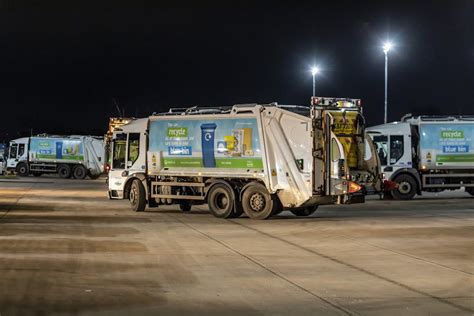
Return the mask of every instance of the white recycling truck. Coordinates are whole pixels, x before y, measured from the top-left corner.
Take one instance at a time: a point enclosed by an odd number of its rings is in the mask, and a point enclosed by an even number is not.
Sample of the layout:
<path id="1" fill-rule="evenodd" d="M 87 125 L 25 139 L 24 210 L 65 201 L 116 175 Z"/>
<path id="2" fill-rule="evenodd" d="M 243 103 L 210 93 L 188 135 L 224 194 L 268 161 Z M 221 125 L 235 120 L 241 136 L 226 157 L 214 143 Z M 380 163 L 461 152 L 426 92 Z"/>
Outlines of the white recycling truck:
<path id="1" fill-rule="evenodd" d="M 12 140 L 9 145 L 9 150 L 7 162 L 7 170 L 14 171 L 21 176 L 27 176 L 32 173 L 35 177 L 46 173 L 53 174 L 57 173 L 60 177 L 65 178 L 73 177 L 77 179 L 83 179 L 87 176 L 94 179 L 100 176 L 104 171 L 104 166 L 105 152 L 103 139 L 99 137 L 74 135 L 70 136 L 58 136 L 38 135 L 40 136 L 25 137 Z"/>
<path id="2" fill-rule="evenodd" d="M 435 192 L 446 190 L 454 190 L 464 187 L 467 192 L 474 196 L 474 116 L 415 116 L 407 115 L 400 121 L 371 127 L 367 129 L 377 148 L 381 164 L 381 169 L 387 179 L 398 183 L 398 189 L 391 191 L 392 196 L 396 199 L 407 200 L 424 191 Z"/>
<path id="3" fill-rule="evenodd" d="M 351 180 L 344 147 L 333 130 L 335 122 L 334 113 L 351 110 L 333 106 L 281 106 L 274 104 L 245 104 L 224 108 L 193 108 L 180 112 L 172 111 L 147 118 L 136 119 L 114 131 L 112 139 L 111 168 L 109 172 L 109 198 L 114 199 L 129 199 L 132 209 L 136 211 L 143 211 L 146 206 L 155 207 L 161 204 L 179 204 L 182 211 L 190 211 L 192 204 L 207 203 L 212 214 L 219 218 L 239 217 L 244 211 L 250 218 L 265 219 L 286 209 L 298 216 L 309 216 L 320 204 L 346 203 L 353 195 L 362 194 L 362 186 Z M 358 159 L 365 159 L 360 154 Z"/>

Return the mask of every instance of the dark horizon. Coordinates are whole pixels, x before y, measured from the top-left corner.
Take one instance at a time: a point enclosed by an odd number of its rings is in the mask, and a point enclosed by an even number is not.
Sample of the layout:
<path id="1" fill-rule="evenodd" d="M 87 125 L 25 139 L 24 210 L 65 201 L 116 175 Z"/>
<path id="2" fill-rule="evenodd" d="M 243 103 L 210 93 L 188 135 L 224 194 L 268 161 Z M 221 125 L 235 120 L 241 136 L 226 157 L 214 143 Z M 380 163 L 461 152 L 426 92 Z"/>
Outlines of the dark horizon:
<path id="1" fill-rule="evenodd" d="M 173 107 L 230 105 L 238 103 L 252 103 L 309 104 L 312 88 L 310 69 L 313 64 L 320 65 L 322 72 L 316 83 L 316 95 L 361 98 L 368 125 L 382 124 L 384 93 L 384 56 L 381 46 L 384 40 L 391 39 L 396 46 L 389 54 L 389 121 L 397 120 L 406 113 L 434 115 L 439 114 L 473 114 L 474 81 L 473 0 L 427 2 L 358 2 L 344 1 L 330 2 L 300 1 L 296 3 L 284 2 L 214 2 L 153 4 L 148 3 L 102 2 L 98 5 L 79 2 L 44 1 L 31 3 L 7 1 L 0 3 L 1 24 L 0 33 L 4 46 L 0 53 L 1 70 L 0 99 L 3 111 L 0 141 L 40 133 L 73 134 L 104 134 L 109 116 L 119 116 L 113 99 L 125 110 L 125 115 L 141 117 Z"/>

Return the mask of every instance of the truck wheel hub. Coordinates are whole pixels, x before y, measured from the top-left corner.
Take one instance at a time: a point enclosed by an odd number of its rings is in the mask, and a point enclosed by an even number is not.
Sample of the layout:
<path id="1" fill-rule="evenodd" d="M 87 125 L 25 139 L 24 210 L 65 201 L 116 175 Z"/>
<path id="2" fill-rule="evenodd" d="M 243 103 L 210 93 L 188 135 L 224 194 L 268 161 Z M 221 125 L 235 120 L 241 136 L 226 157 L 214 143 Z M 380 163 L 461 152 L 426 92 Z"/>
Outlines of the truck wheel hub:
<path id="1" fill-rule="evenodd" d="M 403 194 L 407 194 L 411 191 L 411 187 L 410 183 L 406 182 L 402 182 L 400 183 L 399 184 L 399 189 L 398 187 L 399 192 Z"/>
<path id="2" fill-rule="evenodd" d="M 253 210 L 258 212 L 262 211 L 265 206 L 265 201 L 264 197 L 260 194 L 257 193 L 253 195 L 252 196 L 250 199 L 250 205 Z"/>
<path id="3" fill-rule="evenodd" d="M 225 194 L 221 194 L 217 196 L 216 201 L 216 205 L 217 205 L 219 209 L 223 209 L 227 208 L 229 202 L 227 196 Z"/>
<path id="4" fill-rule="evenodd" d="M 136 188 L 132 188 L 130 192 L 130 201 L 133 205 L 136 201 L 136 197 L 137 195 L 136 192 Z"/>

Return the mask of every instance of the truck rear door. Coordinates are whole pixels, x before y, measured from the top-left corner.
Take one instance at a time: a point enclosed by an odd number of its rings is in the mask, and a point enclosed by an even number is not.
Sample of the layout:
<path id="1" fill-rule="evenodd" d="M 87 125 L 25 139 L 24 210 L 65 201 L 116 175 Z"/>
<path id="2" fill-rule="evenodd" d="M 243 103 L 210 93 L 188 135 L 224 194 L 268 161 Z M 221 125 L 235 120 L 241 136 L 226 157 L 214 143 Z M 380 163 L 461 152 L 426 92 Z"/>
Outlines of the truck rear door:
<path id="1" fill-rule="evenodd" d="M 312 113 L 313 123 L 313 156 L 314 160 L 313 167 L 313 195 L 320 196 L 330 196 L 347 194 L 348 184 L 346 179 L 347 163 L 343 147 L 336 135 L 332 131 L 332 127 L 334 119 L 330 113 L 317 109 L 313 109 Z"/>

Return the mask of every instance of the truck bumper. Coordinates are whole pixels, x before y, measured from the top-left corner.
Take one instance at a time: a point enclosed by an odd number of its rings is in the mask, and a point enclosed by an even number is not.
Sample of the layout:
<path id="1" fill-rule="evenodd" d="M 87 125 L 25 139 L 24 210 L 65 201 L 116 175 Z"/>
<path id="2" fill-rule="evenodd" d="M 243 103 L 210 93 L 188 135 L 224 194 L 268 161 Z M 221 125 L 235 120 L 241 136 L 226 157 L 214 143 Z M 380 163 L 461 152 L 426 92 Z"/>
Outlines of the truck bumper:
<path id="1" fill-rule="evenodd" d="M 110 190 L 108 191 L 109 199 L 123 199 L 123 190 Z"/>

